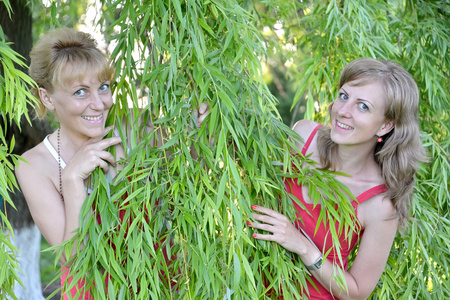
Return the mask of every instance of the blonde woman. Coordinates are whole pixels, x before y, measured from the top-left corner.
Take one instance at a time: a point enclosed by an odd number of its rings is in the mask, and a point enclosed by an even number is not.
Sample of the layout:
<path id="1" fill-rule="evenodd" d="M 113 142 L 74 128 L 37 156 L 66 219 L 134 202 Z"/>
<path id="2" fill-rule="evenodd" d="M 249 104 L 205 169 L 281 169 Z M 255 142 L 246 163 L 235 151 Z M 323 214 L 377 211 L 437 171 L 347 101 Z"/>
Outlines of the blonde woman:
<path id="1" fill-rule="evenodd" d="M 114 78 L 114 70 L 108 58 L 99 50 L 95 41 L 89 34 L 68 28 L 60 28 L 49 32 L 41 37 L 30 53 L 31 62 L 29 74 L 38 84 L 35 94 L 41 101 L 37 108 L 38 115 L 42 118 L 46 117 L 47 111 L 52 112 L 60 124 L 59 128 L 35 147 L 23 154 L 26 162 L 21 162 L 16 171 L 17 178 L 35 222 L 50 246 L 54 246 L 71 239 L 78 228 L 80 211 L 88 193 L 87 179 L 96 168 L 100 168 L 114 176 L 118 171 L 115 163 L 126 155 L 121 147 L 116 147 L 115 157 L 107 150 L 120 144 L 122 140 L 117 136 L 104 138 L 113 128 L 104 126 L 113 101 L 110 85 Z M 202 103 L 198 113 L 198 125 L 202 122 L 208 113 L 207 106 Z M 90 293 L 82 291 L 81 299 L 91 299 Z M 77 292 L 77 286 L 71 290 L 72 299 Z M 67 276 L 67 271 L 62 277 L 61 283 L 63 286 Z M 161 138 L 158 142 L 150 141 L 157 146 L 161 145 Z M 83 283 L 79 282 L 78 289 L 83 289 Z M 61 260 L 65 262 L 67 258 L 62 255 Z M 64 299 L 67 299 L 67 294 L 63 293 Z"/>
<path id="2" fill-rule="evenodd" d="M 328 228 L 321 224 L 317 233 L 315 231 L 320 212 L 320 206 L 314 206 L 308 195 L 308 187 L 299 185 L 296 180 L 286 180 L 286 188 L 305 206 L 306 211 L 294 202 L 298 217 L 293 224 L 287 217 L 273 210 L 259 206 L 253 206 L 255 222 L 249 220 L 248 225 L 258 230 L 253 234 L 254 238 L 278 243 L 286 249 L 298 255 L 312 274 L 311 278 L 317 289 L 308 282 L 308 293 L 304 296 L 309 299 L 366 299 L 373 291 L 385 267 L 395 235 L 400 228 L 404 227 L 409 215 L 410 204 L 413 194 L 414 176 L 420 162 L 425 160 L 424 150 L 421 144 L 417 117 L 419 98 L 418 89 L 411 75 L 399 65 L 391 61 L 382 61 L 368 58 L 352 61 L 347 65 L 341 74 L 337 98 L 330 106 L 331 121 L 326 127 L 308 120 L 299 121 L 293 128 L 303 139 L 305 144 L 298 144 L 298 151 L 306 155 L 312 154 L 311 159 L 319 163 L 317 167 L 338 171 L 351 176 L 338 175 L 337 179 L 348 187 L 357 200 L 352 202 L 359 224 L 350 242 L 344 236 L 340 237 L 340 249 L 344 264 L 340 264 L 334 249 L 324 260 L 324 253 L 333 248 Z M 348 290 L 342 289 L 335 280 L 336 268 L 342 269 Z M 361 244 L 351 268 L 347 269 L 347 257 L 358 242 Z"/>

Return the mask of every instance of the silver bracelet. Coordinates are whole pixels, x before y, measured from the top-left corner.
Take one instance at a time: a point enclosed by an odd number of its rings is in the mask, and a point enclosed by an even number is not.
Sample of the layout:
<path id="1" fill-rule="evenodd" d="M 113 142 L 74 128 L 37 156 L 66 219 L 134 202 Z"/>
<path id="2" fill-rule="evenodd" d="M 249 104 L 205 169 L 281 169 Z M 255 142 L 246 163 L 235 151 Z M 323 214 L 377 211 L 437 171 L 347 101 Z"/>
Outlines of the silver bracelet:
<path id="1" fill-rule="evenodd" d="M 305 265 L 308 270 L 317 270 L 321 268 L 323 266 L 324 262 L 322 253 L 320 253 L 320 256 L 313 264 L 309 266 Z M 318 251 L 320 251 L 313 241 L 312 240 L 300 226 L 299 228 L 305 236 Z"/>
<path id="2" fill-rule="evenodd" d="M 309 265 L 305 265 L 308 270 L 317 270 L 321 268 L 323 266 L 324 262 L 323 256 L 321 253 L 320 256 L 313 264 L 308 266 Z"/>

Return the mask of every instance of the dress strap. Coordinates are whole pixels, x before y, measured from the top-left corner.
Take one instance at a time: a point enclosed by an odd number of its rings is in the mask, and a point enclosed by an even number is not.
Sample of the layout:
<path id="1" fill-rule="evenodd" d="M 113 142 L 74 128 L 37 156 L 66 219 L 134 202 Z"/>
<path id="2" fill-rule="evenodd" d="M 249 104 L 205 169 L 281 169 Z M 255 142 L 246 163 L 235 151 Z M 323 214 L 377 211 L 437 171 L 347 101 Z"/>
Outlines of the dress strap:
<path id="1" fill-rule="evenodd" d="M 48 139 L 49 135 L 47 135 L 44 140 L 43 139 L 44 144 L 48 150 L 50 152 L 57 162 L 59 161 L 62 169 L 64 169 L 66 166 L 66 164 L 61 157 L 58 160 L 58 154 L 54 147 L 51 144 Z"/>
<path id="2" fill-rule="evenodd" d="M 359 195 L 356 199 L 359 204 L 367 200 L 376 195 L 384 192 L 387 191 L 387 187 L 383 184 L 381 184 L 370 189 Z"/>
<path id="3" fill-rule="evenodd" d="M 316 126 L 310 135 L 308 139 L 302 149 L 301 153 L 304 155 L 305 155 L 311 143 L 319 128 L 323 126 L 320 124 Z"/>

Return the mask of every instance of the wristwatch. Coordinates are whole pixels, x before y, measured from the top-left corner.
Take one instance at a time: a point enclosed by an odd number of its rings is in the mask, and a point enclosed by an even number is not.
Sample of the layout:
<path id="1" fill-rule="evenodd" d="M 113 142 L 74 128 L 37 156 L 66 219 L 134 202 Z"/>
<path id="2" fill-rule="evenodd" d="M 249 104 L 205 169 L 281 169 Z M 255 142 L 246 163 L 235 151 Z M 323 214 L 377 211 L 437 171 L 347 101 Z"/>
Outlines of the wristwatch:
<path id="1" fill-rule="evenodd" d="M 308 266 L 309 265 L 305 265 L 308 270 L 317 270 L 321 268 L 323 266 L 324 262 L 323 256 L 321 253 L 320 256 L 313 264 Z"/>

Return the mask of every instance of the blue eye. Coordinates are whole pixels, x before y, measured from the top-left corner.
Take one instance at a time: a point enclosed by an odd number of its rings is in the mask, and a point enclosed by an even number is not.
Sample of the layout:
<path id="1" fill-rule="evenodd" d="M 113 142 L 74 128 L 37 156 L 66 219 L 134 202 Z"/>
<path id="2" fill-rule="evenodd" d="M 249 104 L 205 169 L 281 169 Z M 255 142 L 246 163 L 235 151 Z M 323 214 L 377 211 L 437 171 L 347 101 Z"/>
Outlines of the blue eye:
<path id="1" fill-rule="evenodd" d="M 348 96 L 344 93 L 339 93 L 339 98 L 343 100 L 348 100 Z"/>
<path id="2" fill-rule="evenodd" d="M 86 93 L 85 89 L 79 89 L 81 90 L 77 90 L 74 94 L 76 96 L 85 96 L 86 94 Z"/>
<path id="3" fill-rule="evenodd" d="M 102 84 L 99 89 L 101 91 L 108 91 L 110 87 L 110 85 L 108 84 Z"/>
<path id="4" fill-rule="evenodd" d="M 365 111 L 369 110 L 369 108 L 366 104 L 362 103 L 357 104 L 359 105 L 360 109 Z"/>

